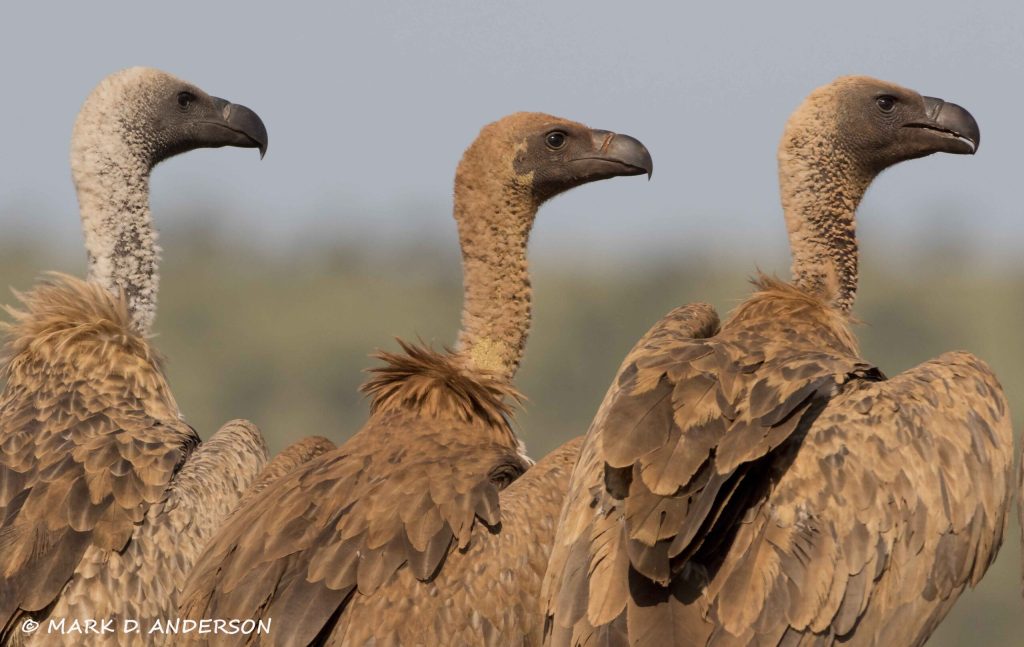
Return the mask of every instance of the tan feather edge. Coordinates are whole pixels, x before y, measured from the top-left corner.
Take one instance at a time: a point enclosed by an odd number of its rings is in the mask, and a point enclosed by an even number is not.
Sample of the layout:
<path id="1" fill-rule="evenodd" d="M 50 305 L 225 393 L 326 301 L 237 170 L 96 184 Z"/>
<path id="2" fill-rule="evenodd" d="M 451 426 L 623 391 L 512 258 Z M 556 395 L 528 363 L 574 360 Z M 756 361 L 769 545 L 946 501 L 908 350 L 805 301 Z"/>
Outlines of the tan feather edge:
<path id="1" fill-rule="evenodd" d="M 134 331 L 126 298 L 112 296 L 102 287 L 63 273 L 50 272 L 45 274 L 40 283 L 26 292 L 12 291 L 23 307 L 2 306 L 13 321 L 0 322 L 0 332 L 5 338 L 0 357 L 0 377 L 9 377 L 13 358 L 42 344 L 49 344 L 58 336 L 57 347 L 68 344 L 83 336 L 93 336 L 123 346 L 125 350 L 154 364 L 160 371 L 164 358 L 155 351 L 144 336 Z"/>
<path id="2" fill-rule="evenodd" d="M 818 309 L 829 318 L 827 325 L 840 337 L 840 341 L 855 354 L 859 355 L 859 342 L 850 329 L 851 325 L 862 324 L 861 320 L 836 308 L 817 295 L 806 292 L 795 285 L 777 277 L 758 272 L 756 276 L 750 277 L 750 282 L 757 290 L 730 313 L 724 326 L 728 325 L 728 321 L 742 317 L 747 310 L 755 308 L 765 301 L 780 299 L 802 302 L 806 305 Z"/>
<path id="3" fill-rule="evenodd" d="M 494 427 L 511 431 L 509 420 L 517 406 L 525 402 L 525 397 L 515 388 L 496 374 L 467 369 L 457 354 L 446 348 L 442 352 L 396 339 L 402 349 L 401 353 L 378 351 L 371 356 L 383 362 L 384 366 L 367 369 L 371 376 L 359 389 L 371 399 L 371 412 L 375 414 L 401 409 L 415 409 L 429 416 L 453 415 L 466 422 L 479 418 Z"/>

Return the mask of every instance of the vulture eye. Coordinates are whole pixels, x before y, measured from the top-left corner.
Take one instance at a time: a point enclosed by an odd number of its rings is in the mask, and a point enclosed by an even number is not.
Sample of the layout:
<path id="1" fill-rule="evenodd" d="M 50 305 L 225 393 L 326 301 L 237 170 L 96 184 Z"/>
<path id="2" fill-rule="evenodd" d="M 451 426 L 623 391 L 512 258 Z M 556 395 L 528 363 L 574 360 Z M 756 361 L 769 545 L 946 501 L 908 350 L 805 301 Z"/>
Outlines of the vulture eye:
<path id="1" fill-rule="evenodd" d="M 875 100 L 877 104 L 882 111 L 888 113 L 894 109 L 897 101 L 896 98 L 888 95 L 882 95 Z"/>
<path id="2" fill-rule="evenodd" d="M 513 464 L 504 464 L 496 467 L 490 472 L 489 477 L 490 481 L 499 491 L 504 489 L 522 475 L 523 471 L 521 466 Z"/>
<path id="3" fill-rule="evenodd" d="M 193 102 L 195 101 L 195 96 L 191 93 L 186 91 L 182 91 L 177 96 L 177 102 L 179 106 L 182 110 L 188 110 Z"/>
<path id="4" fill-rule="evenodd" d="M 554 131 L 547 134 L 545 140 L 548 147 L 554 150 L 562 149 L 565 146 L 567 139 L 566 133 L 559 131 Z"/>

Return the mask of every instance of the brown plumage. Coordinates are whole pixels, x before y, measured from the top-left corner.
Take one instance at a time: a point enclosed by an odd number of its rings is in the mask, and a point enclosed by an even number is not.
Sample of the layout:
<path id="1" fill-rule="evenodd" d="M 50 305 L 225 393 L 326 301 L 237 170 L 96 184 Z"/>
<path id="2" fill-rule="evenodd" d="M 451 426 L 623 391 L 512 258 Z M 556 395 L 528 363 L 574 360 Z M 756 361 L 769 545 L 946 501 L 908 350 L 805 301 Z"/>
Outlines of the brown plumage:
<path id="1" fill-rule="evenodd" d="M 165 379 L 160 359 L 146 337 L 155 312 L 157 250 L 148 210 L 148 173 L 154 164 L 177 153 L 204 146 L 263 146 L 266 134 L 256 116 L 155 69 L 135 68 L 108 77 L 94 91 L 81 110 L 72 141 L 72 163 L 90 262 L 90 282 L 54 274 L 20 297 L 22 307 L 8 310 L 13 322 L 5 324 L 4 390 L 0 395 L 0 642 L 24 639 L 17 626 L 26 617 L 42 619 L 57 613 L 74 618 L 124 617 L 136 612 L 169 613 L 176 607 L 176 594 L 203 541 L 233 506 L 265 461 L 265 447 L 254 426 L 229 424 L 201 447 L 195 431 L 184 423 Z M 49 644 L 56 638 L 40 633 L 26 640 Z M 262 145 L 243 132 L 258 127 Z M 196 120 L 216 132 L 193 128 Z"/>
<path id="2" fill-rule="evenodd" d="M 372 596 L 355 595 L 326 645 L 353 645 L 376 644 L 428 647 L 447 645 L 500 647 L 541 645 L 543 617 L 539 594 L 566 489 L 582 443 L 580 436 L 551 452 L 500 493 L 501 525 L 497 531 L 477 523 L 466 551 L 453 553 L 435 578 L 419 583 L 411 570 L 402 569 Z M 383 627 L 374 623 L 374 619 L 384 619 Z"/>
<path id="3" fill-rule="evenodd" d="M 486 127 L 464 155 L 456 175 L 454 212 L 462 246 L 465 298 L 457 351 L 440 353 L 402 343 L 402 352 L 379 355 L 385 366 L 375 369 L 365 389 L 372 397 L 372 413 L 366 425 L 344 445 L 305 464 L 272 484 L 218 534 L 196 567 L 183 600 L 182 614 L 193 617 L 274 618 L 271 636 L 222 638 L 228 642 L 258 641 L 280 645 L 305 645 L 314 639 L 335 645 L 352 631 L 386 644 L 399 632 L 420 631 L 439 638 L 440 644 L 516 644 L 525 619 L 480 623 L 481 605 L 514 607 L 516 598 L 484 599 L 458 594 L 460 608 L 446 612 L 452 622 L 426 627 L 438 617 L 410 619 L 406 610 L 439 595 L 453 599 L 460 585 L 482 592 L 488 583 L 465 581 L 485 576 L 472 556 L 489 554 L 483 540 L 507 532 L 498 493 L 529 466 L 509 421 L 517 393 L 510 385 L 524 347 L 530 316 L 530 293 L 526 262 L 526 243 L 537 210 L 547 198 L 586 182 L 651 171 L 650 156 L 638 141 L 539 113 L 518 113 Z M 548 549 L 527 547 L 541 557 L 526 557 L 536 572 Z M 542 489 L 550 480 L 540 471 L 533 480 Z M 457 574 L 465 580 L 438 588 Z M 397 599 L 406 601 L 397 607 L 384 601 Z M 495 630 L 513 633 L 494 637 Z"/>
<path id="4" fill-rule="evenodd" d="M 39 613 L 54 603 L 89 548 L 122 552 L 149 509 L 163 498 L 166 488 L 200 440 L 193 430 L 179 419 L 177 407 L 152 348 L 145 339 L 132 331 L 126 301 L 113 299 L 103 288 L 64 276 L 55 276 L 21 297 L 25 309 L 11 312 L 15 322 L 7 329 L 9 358 L 4 367 L 7 385 L 0 402 L 0 432 L 3 438 L 0 468 L 0 505 L 4 520 L 0 532 L 0 616 L 7 630 L 18 609 Z"/>
<path id="5" fill-rule="evenodd" d="M 258 476 L 251 486 L 246 490 L 244 495 L 237 507 L 242 510 L 268 486 L 300 465 L 336 448 L 335 444 L 328 439 L 321 436 L 310 436 L 293 443 L 275 457 L 260 471 Z"/>
<path id="6" fill-rule="evenodd" d="M 789 121 L 779 152 L 781 188 L 794 259 L 794 286 L 761 276 L 757 291 L 718 328 L 714 312 L 704 304 L 679 308 L 653 327 L 626 358 L 589 431 L 568 493 L 544 588 L 547 645 L 921 645 L 967 585 L 976 584 L 996 555 L 1005 525 L 1012 440 L 1007 404 L 999 382 L 983 362 L 965 353 L 949 353 L 890 379 L 860 357 L 848 323 L 856 286 L 855 210 L 872 177 L 890 165 L 934 152 L 974 152 L 978 127 L 963 109 L 872 79 L 848 76 L 814 92 Z"/>
<path id="7" fill-rule="evenodd" d="M 49 612 L 47 617 L 70 619 L 88 617 L 116 617 L 118 623 L 127 618 L 137 620 L 142 628 L 139 633 L 116 632 L 90 637 L 89 643 L 95 645 L 130 645 L 147 646 L 178 643 L 174 635 L 149 634 L 148 630 L 155 621 L 175 616 L 179 597 L 191 567 L 214 531 L 235 508 L 257 472 L 265 462 L 267 451 L 260 431 L 248 421 L 236 420 L 227 423 L 208 440 L 198 446 L 172 481 L 159 502 L 150 506 L 142 523 L 136 525 L 131 539 L 121 553 L 94 546 L 88 548 L 57 602 Z M 31 644 L 78 646 L 83 636 L 72 632 L 61 636 L 39 633 Z"/>
<path id="8" fill-rule="evenodd" d="M 374 414 L 413 408 L 430 417 L 451 416 L 462 422 L 480 419 L 493 426 L 503 426 L 513 413 L 515 404 L 523 401 L 522 395 L 501 377 L 479 369 L 471 370 L 451 352 L 439 353 L 397 339 L 403 353 L 378 352 L 374 356 L 384 364 L 369 370 L 372 376 L 360 389 L 370 397 L 370 409 Z"/>

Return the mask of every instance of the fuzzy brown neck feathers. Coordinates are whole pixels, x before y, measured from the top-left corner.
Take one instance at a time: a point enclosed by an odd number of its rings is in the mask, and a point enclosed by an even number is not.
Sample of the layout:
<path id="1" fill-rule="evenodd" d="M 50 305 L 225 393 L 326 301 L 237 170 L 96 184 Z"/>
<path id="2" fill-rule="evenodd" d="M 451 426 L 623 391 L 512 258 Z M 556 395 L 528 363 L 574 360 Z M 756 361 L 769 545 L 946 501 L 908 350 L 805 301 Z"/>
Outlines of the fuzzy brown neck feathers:
<path id="1" fill-rule="evenodd" d="M 780 190 L 793 259 L 792 270 L 793 280 L 798 287 L 818 296 L 844 313 L 851 310 L 856 294 L 858 278 L 858 254 L 855 227 L 855 212 L 873 177 L 859 168 L 856 162 L 843 151 L 834 138 L 820 134 L 800 120 L 788 125 L 778 152 Z"/>
<path id="2" fill-rule="evenodd" d="M 458 224 L 463 261 L 464 297 L 461 325 L 457 345 L 459 353 L 472 368 L 510 381 L 517 371 L 523 352 L 531 320 L 531 291 L 527 261 L 528 238 L 538 207 L 530 189 L 528 175 L 517 181 L 509 159 L 507 174 L 477 172 L 471 157 L 463 161 L 456 176 L 454 216 Z"/>
<path id="3" fill-rule="evenodd" d="M 80 193 L 80 210 L 83 218 L 86 241 L 89 280 L 103 286 L 115 297 L 123 291 L 131 312 L 133 329 L 143 334 L 148 334 L 155 317 L 158 283 L 159 250 L 148 204 L 148 181 L 139 181 L 137 190 L 125 196 L 117 205 L 110 200 Z"/>
<path id="4" fill-rule="evenodd" d="M 451 416 L 465 422 L 480 420 L 509 440 L 516 442 L 508 422 L 514 403 L 522 399 L 511 383 L 522 357 L 531 318 L 531 293 L 526 256 L 529 234 L 541 201 L 533 195 L 533 173 L 517 173 L 514 160 L 520 148 L 494 123 L 466 150 L 456 172 L 453 214 L 458 226 L 463 265 L 464 299 L 456 351 L 437 352 L 399 341 L 404 353 L 378 353 L 385 366 L 371 369 L 372 376 L 362 388 L 371 398 L 375 414 L 408 407 L 432 416 Z"/>
<path id="5" fill-rule="evenodd" d="M 149 183 L 152 163 L 146 155 L 138 133 L 131 130 L 120 120 L 111 118 L 103 109 L 105 102 L 88 102 L 79 115 L 72 138 L 71 164 L 79 203 L 89 267 L 88 279 L 103 287 L 116 297 L 123 291 L 127 299 L 134 330 L 147 335 L 155 319 L 158 285 L 159 248 L 149 206 Z"/>

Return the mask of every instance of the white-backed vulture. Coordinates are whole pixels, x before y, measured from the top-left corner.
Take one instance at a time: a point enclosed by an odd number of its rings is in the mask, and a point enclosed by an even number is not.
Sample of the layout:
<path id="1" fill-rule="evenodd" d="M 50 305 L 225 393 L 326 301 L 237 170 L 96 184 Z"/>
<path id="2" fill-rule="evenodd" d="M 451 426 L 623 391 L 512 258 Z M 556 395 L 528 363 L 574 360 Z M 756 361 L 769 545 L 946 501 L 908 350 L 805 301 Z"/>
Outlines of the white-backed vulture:
<path id="1" fill-rule="evenodd" d="M 519 395 L 510 384 L 523 352 L 531 314 L 526 252 L 528 237 L 539 207 L 549 198 L 586 182 L 651 172 L 651 155 L 637 140 L 542 114 L 517 113 L 485 127 L 463 156 L 455 178 L 454 214 L 459 230 L 464 272 L 464 302 L 457 351 L 442 353 L 403 343 L 401 353 L 380 353 L 382 362 L 364 388 L 371 398 L 371 417 L 362 429 L 338 449 L 315 458 L 274 483 L 219 531 L 194 569 L 182 601 L 182 615 L 194 618 L 223 617 L 273 619 L 270 636 L 217 636 L 217 644 L 256 642 L 279 645 L 341 644 L 353 626 L 373 644 L 392 644 L 398 634 L 419 628 L 425 641 L 452 644 L 451 637 L 473 633 L 472 644 L 514 644 L 522 637 L 489 635 L 492 629 L 518 631 L 515 621 L 497 628 L 481 621 L 475 604 L 493 606 L 496 601 L 460 597 L 468 606 L 448 616 L 456 624 L 438 629 L 424 626 L 439 619 L 421 616 L 419 601 L 455 593 L 422 583 L 441 583 L 450 567 L 475 578 L 477 569 L 459 562 L 471 559 L 475 541 L 506 530 L 498 493 L 522 474 L 529 464 L 511 427 L 512 408 Z M 407 597 L 413 602 L 378 614 L 377 597 Z M 534 601 L 528 613 L 540 614 Z"/>
<path id="2" fill-rule="evenodd" d="M 570 487 L 544 587 L 546 645 L 760 645 L 921 645 L 967 586 L 977 584 L 996 555 L 1006 523 L 1013 439 L 1006 399 L 996 378 L 983 362 L 967 353 L 948 353 L 889 379 L 861 357 L 849 327 L 857 280 L 855 208 L 874 177 L 892 164 L 938 152 L 974 153 L 980 137 L 976 122 L 963 108 L 887 83 L 863 77 L 844 77 L 813 92 L 788 121 L 779 149 L 780 186 L 793 255 L 793 285 L 761 276 L 756 293 L 735 309 L 720 329 L 713 309 L 703 304 L 680 307 L 656 324 L 628 355 L 589 430 Z"/>
<path id="3" fill-rule="evenodd" d="M 72 137 L 71 161 L 88 255 L 88 281 L 54 274 L 20 297 L 21 308 L 8 310 L 14 321 L 4 325 L 7 338 L 2 370 L 7 383 L 0 397 L 0 641 L 75 642 L 81 636 L 23 635 L 17 626 L 26 619 L 43 620 L 55 613 L 74 618 L 138 617 L 135 613 L 173 613 L 185 574 L 206 538 L 231 509 L 266 461 L 266 448 L 258 431 L 250 424 L 229 423 L 204 444 L 183 420 L 165 378 L 159 356 L 147 339 L 156 310 L 158 249 L 149 209 L 150 170 L 163 159 L 195 148 L 229 146 L 266 148 L 266 130 L 257 116 L 247 108 L 228 103 L 166 73 L 148 68 L 132 68 L 107 77 L 91 93 L 78 115 Z M 112 642 L 143 642 L 146 637 L 114 636 Z"/>

